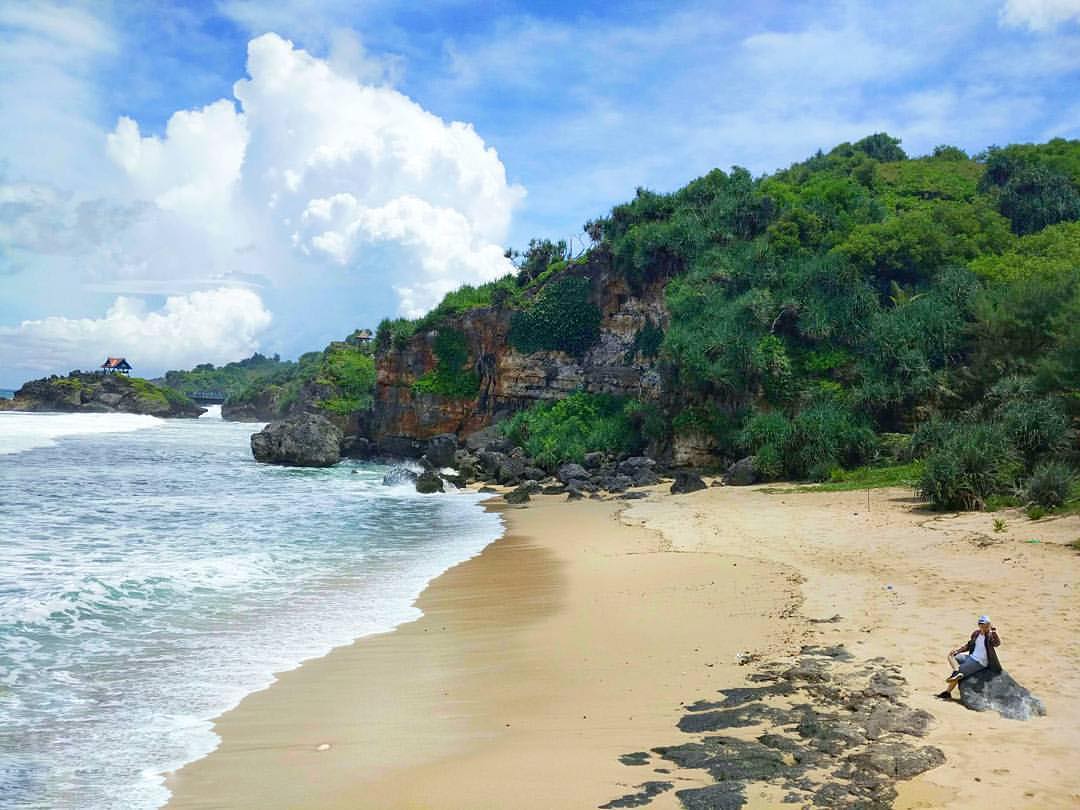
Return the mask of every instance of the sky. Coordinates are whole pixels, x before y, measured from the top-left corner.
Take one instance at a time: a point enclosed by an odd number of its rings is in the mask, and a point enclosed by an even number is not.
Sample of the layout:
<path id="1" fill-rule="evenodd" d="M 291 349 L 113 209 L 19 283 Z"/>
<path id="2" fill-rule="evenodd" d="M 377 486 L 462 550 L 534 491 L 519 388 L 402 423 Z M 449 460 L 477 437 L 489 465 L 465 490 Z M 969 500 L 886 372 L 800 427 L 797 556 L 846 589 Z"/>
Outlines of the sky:
<path id="1" fill-rule="evenodd" d="M 510 271 L 504 248 L 523 248 L 531 238 L 564 239 L 581 249 L 581 225 L 631 197 L 638 186 L 669 192 L 715 167 L 744 166 L 759 175 L 880 130 L 899 138 L 912 156 L 948 143 L 976 153 L 989 145 L 1080 137 L 1080 0 L 918 0 L 866 2 L 577 2 L 323 0 L 255 0 L 46 2 L 7 0 L 0 4 L 0 387 L 15 387 L 30 378 L 100 365 L 106 355 L 125 355 L 140 375 L 239 359 L 257 351 L 293 358 L 389 316 L 418 316 L 456 286 L 493 279 Z"/>

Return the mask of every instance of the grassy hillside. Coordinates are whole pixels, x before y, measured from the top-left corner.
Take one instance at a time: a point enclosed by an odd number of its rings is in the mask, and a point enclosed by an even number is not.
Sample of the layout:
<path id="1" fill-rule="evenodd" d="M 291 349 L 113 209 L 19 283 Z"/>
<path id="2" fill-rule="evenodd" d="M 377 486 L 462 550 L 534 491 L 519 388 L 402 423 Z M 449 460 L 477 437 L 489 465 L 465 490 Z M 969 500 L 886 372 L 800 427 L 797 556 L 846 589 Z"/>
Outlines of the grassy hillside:
<path id="1" fill-rule="evenodd" d="M 662 281 L 671 325 L 642 336 L 681 398 L 660 415 L 640 409 L 632 423 L 641 433 L 709 432 L 725 456 L 754 454 L 766 476 L 824 481 L 883 458 L 918 466 L 917 488 L 940 507 L 973 508 L 1006 495 L 1054 509 L 1073 498 L 1077 464 L 1076 425 L 1080 407 L 1080 140 L 996 147 L 974 157 L 947 145 L 912 160 L 889 135 L 877 134 L 757 179 L 743 169 L 715 170 L 669 195 L 639 189 L 635 198 L 585 226 L 594 253 L 604 253 L 635 290 Z M 586 291 L 563 272 L 572 262 L 564 245 L 536 241 L 518 258 L 519 273 L 478 288 L 461 288 L 421 321 L 385 321 L 377 337 L 384 348 L 471 306 L 505 306 L 515 311 L 512 341 L 522 352 L 548 348 L 580 355 L 597 339 Z M 544 436 L 532 436 L 533 443 L 559 455 Z"/>

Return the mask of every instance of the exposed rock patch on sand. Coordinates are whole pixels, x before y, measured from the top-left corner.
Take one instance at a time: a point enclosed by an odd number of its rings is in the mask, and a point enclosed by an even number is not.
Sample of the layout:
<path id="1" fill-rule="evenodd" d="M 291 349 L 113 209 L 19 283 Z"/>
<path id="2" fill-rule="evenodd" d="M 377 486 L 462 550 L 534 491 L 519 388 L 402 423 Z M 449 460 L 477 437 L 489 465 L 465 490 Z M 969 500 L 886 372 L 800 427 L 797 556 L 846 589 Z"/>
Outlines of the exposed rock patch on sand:
<path id="1" fill-rule="evenodd" d="M 784 801 L 808 807 L 891 808 L 897 795 L 895 784 L 942 765 L 946 758 L 938 747 L 921 744 L 933 720 L 929 712 L 906 705 L 907 687 L 899 666 L 882 658 L 857 662 L 844 647 L 805 646 L 794 662 L 763 665 L 749 679 L 766 685 L 721 689 L 722 700 L 701 700 L 687 707 L 691 711 L 679 721 L 679 730 L 695 736 L 691 742 L 653 748 L 652 753 L 683 770 L 704 770 L 719 784 L 676 791 L 676 795 L 684 808 L 736 809 L 746 804 L 748 789 L 765 782 L 784 790 Z M 626 795 L 602 807 L 638 807 L 675 785 L 671 782 L 646 782 L 637 793 Z M 643 751 L 619 759 L 628 766 L 650 763 Z"/>

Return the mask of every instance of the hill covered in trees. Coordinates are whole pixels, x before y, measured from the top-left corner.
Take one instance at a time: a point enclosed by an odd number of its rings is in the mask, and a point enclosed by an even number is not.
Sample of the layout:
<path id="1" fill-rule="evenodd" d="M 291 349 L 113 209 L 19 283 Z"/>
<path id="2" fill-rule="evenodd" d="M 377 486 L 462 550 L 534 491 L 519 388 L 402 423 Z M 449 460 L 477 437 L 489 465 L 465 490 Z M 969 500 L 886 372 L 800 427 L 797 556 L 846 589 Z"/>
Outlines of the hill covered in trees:
<path id="1" fill-rule="evenodd" d="M 400 417 L 408 408 L 498 414 L 527 407 L 507 428 L 519 443 L 540 449 L 551 464 L 595 449 L 627 452 L 647 446 L 660 456 L 687 435 L 705 438 L 716 466 L 752 454 L 761 477 L 838 481 L 864 465 L 902 464 L 919 491 L 943 508 L 975 508 L 1010 497 L 1051 509 L 1075 500 L 1080 378 L 1080 140 L 992 148 L 974 157 L 947 145 L 924 157 L 908 158 L 897 139 L 879 133 L 757 179 L 741 168 L 714 171 L 667 195 L 639 189 L 634 199 L 584 226 L 593 246 L 575 258 L 563 243 L 535 241 L 517 258 L 518 273 L 480 287 L 462 287 L 422 319 L 384 321 L 376 334 L 380 378 L 374 408 L 397 409 L 392 428 L 442 424 L 436 419 Z M 570 399 L 554 405 L 576 378 L 583 382 Z M 609 382 L 637 374 L 638 388 Z"/>

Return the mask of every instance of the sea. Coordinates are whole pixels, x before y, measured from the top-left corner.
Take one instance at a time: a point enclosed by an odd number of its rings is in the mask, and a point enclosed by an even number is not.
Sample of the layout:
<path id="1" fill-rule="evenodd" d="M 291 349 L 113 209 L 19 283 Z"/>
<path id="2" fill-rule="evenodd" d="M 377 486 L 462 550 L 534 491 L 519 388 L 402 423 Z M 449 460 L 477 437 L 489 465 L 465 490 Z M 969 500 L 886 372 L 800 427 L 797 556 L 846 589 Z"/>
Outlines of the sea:
<path id="1" fill-rule="evenodd" d="M 383 485 L 386 466 L 348 461 L 327 469 L 296 469 L 254 463 L 248 436 L 261 425 L 222 421 L 216 408 L 198 420 L 167 420 L 124 414 L 39 414 L 0 412 L 0 804 L 4 809 L 151 810 L 169 799 L 162 774 L 213 751 L 218 741 L 210 720 L 285 671 L 357 638 L 391 629 L 420 615 L 413 602 L 431 578 L 479 552 L 503 532 L 499 516 L 483 511 L 477 495 L 463 492 L 420 496 L 408 485 Z"/>

